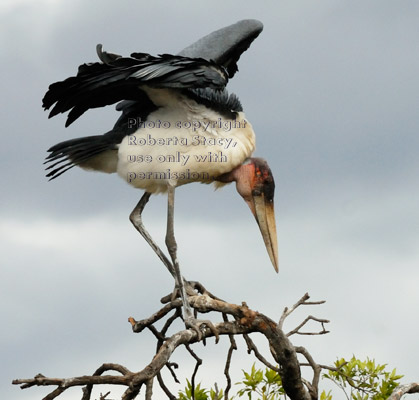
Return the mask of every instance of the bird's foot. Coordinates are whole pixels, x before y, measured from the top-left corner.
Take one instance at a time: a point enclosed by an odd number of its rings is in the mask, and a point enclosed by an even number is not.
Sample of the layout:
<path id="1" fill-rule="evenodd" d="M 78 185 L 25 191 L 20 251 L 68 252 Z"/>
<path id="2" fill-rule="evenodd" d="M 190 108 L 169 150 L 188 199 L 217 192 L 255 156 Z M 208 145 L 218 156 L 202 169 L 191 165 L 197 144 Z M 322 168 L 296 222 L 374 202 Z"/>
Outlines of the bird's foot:
<path id="1" fill-rule="evenodd" d="M 194 285 L 189 281 L 184 280 L 184 285 L 186 294 L 188 297 L 193 296 L 199 295 L 199 293 L 196 289 Z"/>
<path id="2" fill-rule="evenodd" d="M 185 325 L 187 329 L 192 329 L 197 335 L 199 341 L 203 339 L 203 331 L 206 327 L 212 332 L 215 337 L 217 344 L 219 340 L 219 334 L 217 330 L 212 322 L 208 320 L 203 320 L 195 318 L 191 307 L 188 298 L 199 296 L 201 296 L 200 289 L 201 286 L 197 286 L 195 282 L 189 282 L 184 279 L 183 281 L 186 298 L 182 298 L 181 289 L 176 285 L 172 293 L 162 298 L 161 301 L 164 304 L 175 301 L 177 298 L 181 298 L 183 303 L 183 318 Z"/>
<path id="3" fill-rule="evenodd" d="M 203 320 L 197 319 L 191 315 L 187 317 L 184 317 L 184 320 L 186 328 L 191 329 L 196 332 L 198 337 L 198 341 L 200 341 L 203 337 L 203 329 L 207 328 L 212 332 L 215 337 L 215 343 L 217 344 L 219 340 L 219 335 L 218 330 L 217 330 L 212 322 L 208 320 Z"/>
<path id="4" fill-rule="evenodd" d="M 172 302 L 178 298 L 181 298 L 181 292 L 178 286 L 176 285 L 171 295 L 163 297 L 161 300 L 162 303 Z M 192 284 L 188 281 L 184 280 L 184 287 L 187 297 L 189 297 L 199 295 L 199 293 L 195 288 L 193 284 Z"/>

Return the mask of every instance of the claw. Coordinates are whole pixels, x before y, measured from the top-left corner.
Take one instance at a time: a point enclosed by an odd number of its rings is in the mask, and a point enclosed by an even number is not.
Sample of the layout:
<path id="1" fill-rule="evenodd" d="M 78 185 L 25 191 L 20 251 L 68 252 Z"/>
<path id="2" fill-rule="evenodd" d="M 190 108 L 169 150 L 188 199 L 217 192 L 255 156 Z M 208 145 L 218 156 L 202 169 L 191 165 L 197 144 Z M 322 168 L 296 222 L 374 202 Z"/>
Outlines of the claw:
<path id="1" fill-rule="evenodd" d="M 205 326 L 208 327 L 215 337 L 215 343 L 217 344 L 219 341 L 219 335 L 218 330 L 217 330 L 212 322 L 208 320 L 202 320 L 196 319 L 192 317 L 188 317 L 190 318 L 185 319 L 185 326 L 190 329 L 194 330 L 197 334 L 199 342 L 202 338 L 203 333 L 201 329 L 201 327 Z"/>
<path id="2" fill-rule="evenodd" d="M 198 294 L 194 287 L 193 287 L 189 281 L 184 280 L 185 290 L 187 295 L 190 296 L 196 296 Z"/>
<path id="3" fill-rule="evenodd" d="M 215 337 L 215 343 L 217 344 L 219 341 L 219 334 L 213 323 L 209 320 L 204 320 L 196 319 L 193 314 L 191 308 L 187 299 L 186 299 L 186 307 L 184 301 L 183 308 L 183 317 L 185 325 L 187 329 L 192 329 L 197 335 L 198 341 L 201 341 L 203 338 L 203 334 L 202 327 L 207 327 L 212 333 Z M 165 303 L 171 302 L 182 296 L 181 295 L 180 290 L 176 285 L 172 293 L 162 298 L 160 302 Z M 184 286 L 187 297 L 199 296 L 199 292 L 197 291 L 192 283 L 184 279 Z"/>
<path id="4" fill-rule="evenodd" d="M 159 301 L 164 304 L 171 302 L 172 302 L 178 298 L 181 298 L 180 291 L 179 289 L 176 285 L 171 294 L 165 296 Z M 193 285 L 188 281 L 184 280 L 184 285 L 187 296 L 191 297 L 192 296 L 196 296 L 198 293 L 195 289 Z"/>

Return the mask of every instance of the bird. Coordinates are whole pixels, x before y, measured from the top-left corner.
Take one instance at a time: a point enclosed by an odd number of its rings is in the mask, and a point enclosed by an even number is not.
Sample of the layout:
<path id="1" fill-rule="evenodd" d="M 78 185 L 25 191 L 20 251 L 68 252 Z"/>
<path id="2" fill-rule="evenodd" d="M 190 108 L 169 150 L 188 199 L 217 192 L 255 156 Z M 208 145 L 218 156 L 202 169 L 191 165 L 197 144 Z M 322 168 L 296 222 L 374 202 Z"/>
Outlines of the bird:
<path id="1" fill-rule="evenodd" d="M 44 110 L 50 110 L 48 118 L 67 112 L 66 128 L 90 109 L 116 104 L 116 110 L 121 113 L 114 126 L 106 133 L 63 141 L 49 148 L 45 162 L 48 179 L 53 180 L 75 166 L 88 170 L 117 174 L 135 188 L 144 190 L 142 197 L 130 215 L 130 221 L 151 247 L 175 279 L 175 287 L 182 299 L 184 324 L 198 332 L 202 325 L 214 329 L 209 321 L 199 321 L 194 318 L 188 299 L 190 288 L 180 272 L 174 228 L 175 189 L 185 184 L 196 182 L 207 184 L 213 183 L 217 188 L 235 181 L 237 191 L 247 204 L 255 218 L 274 269 L 278 273 L 278 256 L 274 204 L 275 181 L 268 164 L 264 159 L 252 157 L 255 147 L 255 132 L 246 117 L 239 99 L 235 94 L 229 94 L 225 86 L 238 70 L 237 61 L 261 32 L 264 26 L 259 20 L 242 20 L 206 35 L 175 55 L 167 54 L 153 55 L 137 52 L 126 57 L 103 50 L 103 45 L 96 45 L 99 61 L 81 64 L 76 75 L 50 85 L 42 101 Z M 168 194 L 166 242 L 170 260 L 147 231 L 142 221 L 142 213 L 152 194 Z"/>

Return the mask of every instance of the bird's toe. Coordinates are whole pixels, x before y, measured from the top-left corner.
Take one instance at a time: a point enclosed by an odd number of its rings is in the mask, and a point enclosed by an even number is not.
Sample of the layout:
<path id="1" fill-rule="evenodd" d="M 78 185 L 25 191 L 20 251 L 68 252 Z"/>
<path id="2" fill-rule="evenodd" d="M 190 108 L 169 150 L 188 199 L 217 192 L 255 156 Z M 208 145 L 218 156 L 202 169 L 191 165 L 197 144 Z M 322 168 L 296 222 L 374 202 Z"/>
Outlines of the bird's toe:
<path id="1" fill-rule="evenodd" d="M 219 339 L 219 333 L 218 331 L 212 322 L 208 320 L 200 320 L 193 317 L 190 317 L 185 319 L 185 324 L 186 328 L 191 329 L 196 332 L 198 337 L 198 341 L 202 340 L 203 338 L 204 331 L 207 327 L 210 330 L 215 337 L 215 342 L 218 343 Z"/>

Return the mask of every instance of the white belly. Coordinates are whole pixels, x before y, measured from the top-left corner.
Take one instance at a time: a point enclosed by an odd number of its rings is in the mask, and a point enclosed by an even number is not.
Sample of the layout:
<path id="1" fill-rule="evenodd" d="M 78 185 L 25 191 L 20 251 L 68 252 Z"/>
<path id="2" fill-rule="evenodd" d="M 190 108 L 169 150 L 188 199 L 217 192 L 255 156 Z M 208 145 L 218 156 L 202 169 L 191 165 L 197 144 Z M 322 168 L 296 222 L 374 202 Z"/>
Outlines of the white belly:
<path id="1" fill-rule="evenodd" d="M 161 108 L 149 115 L 147 119 L 135 133 L 124 138 L 119 147 L 117 172 L 122 178 L 135 187 L 144 189 L 152 193 L 165 192 L 168 185 L 177 186 L 192 182 L 199 182 L 210 183 L 216 177 L 233 169 L 243 163 L 246 158 L 250 157 L 255 148 L 255 136 L 251 125 L 245 118 L 244 113 L 238 113 L 236 120 L 224 119 L 214 112 L 200 106 L 193 109 Z"/>

